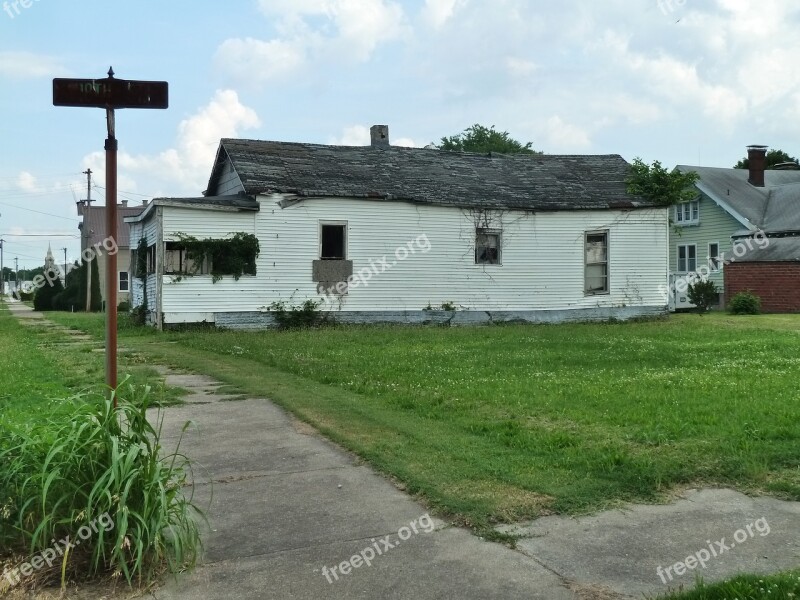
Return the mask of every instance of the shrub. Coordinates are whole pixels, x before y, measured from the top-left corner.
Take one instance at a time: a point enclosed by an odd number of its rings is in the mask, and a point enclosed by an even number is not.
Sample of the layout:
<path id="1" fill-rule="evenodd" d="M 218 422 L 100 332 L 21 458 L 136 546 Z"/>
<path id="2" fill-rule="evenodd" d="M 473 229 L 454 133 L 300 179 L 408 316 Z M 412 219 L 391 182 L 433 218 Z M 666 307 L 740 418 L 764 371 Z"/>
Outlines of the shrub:
<path id="1" fill-rule="evenodd" d="M 119 303 L 118 307 L 118 311 L 121 312 L 128 312 L 131 310 L 131 306 L 129 302 L 125 301 Z"/>
<path id="2" fill-rule="evenodd" d="M 738 293 L 729 301 L 729 311 L 733 314 L 737 315 L 748 314 L 752 315 L 760 313 L 761 305 L 761 301 L 759 297 L 751 292 L 747 291 Z"/>
<path id="3" fill-rule="evenodd" d="M 44 284 L 36 290 L 33 300 L 35 310 L 40 311 L 49 311 L 54 309 L 53 302 L 54 298 L 63 292 L 64 288 L 57 274 L 51 270 L 45 274 L 46 280 Z"/>
<path id="4" fill-rule="evenodd" d="M 308 299 L 300 305 L 296 306 L 281 300 L 271 303 L 267 308 L 272 314 L 278 327 L 283 329 L 300 328 L 307 328 L 322 325 L 326 320 L 326 314 L 318 310 L 323 301 L 315 301 Z"/>
<path id="5" fill-rule="evenodd" d="M 93 576 L 106 571 L 118 571 L 129 581 L 152 581 L 165 565 L 174 570 L 195 564 L 200 546 L 199 529 L 194 517 L 202 514 L 182 492 L 191 468 L 189 461 L 179 453 L 180 440 L 174 453 L 162 456 L 160 440 L 162 418 L 154 428 L 147 419 L 149 388 L 136 389 L 129 385 L 125 396 L 118 394 L 118 409 L 106 395 L 94 398 L 84 395 L 60 402 L 49 419 L 32 421 L 21 425 L 0 418 L 0 547 L 29 555 L 43 553 L 54 546 L 52 540 L 76 539 L 79 534 L 82 542 L 58 557 L 49 574 Z M 92 534 L 85 538 L 77 532 L 92 524 Z"/>
<path id="6" fill-rule="evenodd" d="M 717 302 L 718 296 L 718 290 L 715 283 L 707 279 L 694 282 L 688 286 L 688 298 L 697 308 L 700 313 L 707 312 L 711 306 Z"/>

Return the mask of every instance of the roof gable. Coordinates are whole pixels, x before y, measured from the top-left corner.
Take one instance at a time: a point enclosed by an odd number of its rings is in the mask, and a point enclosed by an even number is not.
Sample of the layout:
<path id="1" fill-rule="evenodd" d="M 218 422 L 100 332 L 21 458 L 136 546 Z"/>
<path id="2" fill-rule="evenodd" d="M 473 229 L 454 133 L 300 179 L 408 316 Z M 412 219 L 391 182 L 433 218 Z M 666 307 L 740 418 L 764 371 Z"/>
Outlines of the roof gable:
<path id="1" fill-rule="evenodd" d="M 435 149 L 352 147 L 265 141 L 222 139 L 207 193 L 214 194 L 227 161 L 234 168 L 247 194 L 285 193 L 311 197 L 341 197 L 382 199 L 464 207 L 483 207 L 492 209 L 563 210 L 649 207 L 654 203 L 627 194 L 625 180 L 630 172 L 630 166 L 620 155 L 509 155 L 448 152 Z"/>

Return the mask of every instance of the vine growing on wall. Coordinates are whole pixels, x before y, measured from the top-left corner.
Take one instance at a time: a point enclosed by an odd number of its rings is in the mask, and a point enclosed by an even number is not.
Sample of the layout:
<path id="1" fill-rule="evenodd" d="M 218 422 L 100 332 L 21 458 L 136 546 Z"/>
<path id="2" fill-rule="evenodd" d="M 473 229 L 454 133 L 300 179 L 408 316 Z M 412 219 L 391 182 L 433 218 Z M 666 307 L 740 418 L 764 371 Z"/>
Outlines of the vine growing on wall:
<path id="1" fill-rule="evenodd" d="M 243 232 L 232 233 L 230 238 L 222 239 L 207 238 L 202 240 L 177 231 L 176 236 L 187 253 L 187 258 L 194 263 L 192 274 L 196 274 L 203 264 L 210 264 L 210 271 L 214 284 L 225 275 L 231 275 L 237 282 L 242 275 L 256 275 L 256 259 L 260 252 L 259 242 L 255 235 Z"/>
<path id="2" fill-rule="evenodd" d="M 134 277 L 142 281 L 142 303 L 132 309 L 131 315 L 134 322 L 141 325 L 145 324 L 148 307 L 147 285 L 148 271 L 148 246 L 146 238 L 142 237 L 139 242 L 136 249 L 136 259 L 134 267 Z"/>

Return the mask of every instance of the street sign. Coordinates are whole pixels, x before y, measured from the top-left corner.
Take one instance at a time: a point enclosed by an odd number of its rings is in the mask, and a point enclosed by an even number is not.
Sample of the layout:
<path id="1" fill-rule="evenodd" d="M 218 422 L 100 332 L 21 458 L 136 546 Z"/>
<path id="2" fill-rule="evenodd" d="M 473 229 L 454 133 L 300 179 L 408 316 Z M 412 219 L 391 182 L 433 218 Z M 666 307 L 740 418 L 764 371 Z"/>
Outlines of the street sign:
<path id="1" fill-rule="evenodd" d="M 155 81 L 133 81 L 116 79 L 111 76 L 104 79 L 71 79 L 57 78 L 53 80 L 53 102 L 54 106 L 89 107 L 118 109 L 125 108 L 156 109 L 168 109 L 168 83 Z"/>

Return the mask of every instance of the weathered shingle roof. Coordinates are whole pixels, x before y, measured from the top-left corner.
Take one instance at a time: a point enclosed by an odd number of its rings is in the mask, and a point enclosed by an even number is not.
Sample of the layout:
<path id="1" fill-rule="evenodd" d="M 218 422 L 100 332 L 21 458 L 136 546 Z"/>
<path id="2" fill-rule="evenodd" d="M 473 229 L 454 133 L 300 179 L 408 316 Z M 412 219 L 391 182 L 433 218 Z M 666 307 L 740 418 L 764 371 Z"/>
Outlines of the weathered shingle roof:
<path id="1" fill-rule="evenodd" d="M 765 187 L 755 187 L 748 182 L 749 173 L 748 169 L 718 168 L 680 165 L 675 168 L 683 172 L 696 172 L 700 177 L 700 184 L 723 202 L 727 204 L 753 225 L 769 232 L 800 231 L 800 170 L 765 170 Z"/>
<path id="2" fill-rule="evenodd" d="M 183 198 L 179 197 L 167 198 L 155 198 L 141 214 L 126 219 L 126 223 L 130 223 L 147 220 L 153 211 L 154 207 L 161 206 L 168 206 L 187 207 L 210 210 L 260 211 L 260 204 L 253 198 L 243 195 L 228 195 L 226 196 L 210 196 L 191 198 Z"/>
<path id="3" fill-rule="evenodd" d="M 301 196 L 326 197 L 377 198 L 454 206 L 538 210 L 632 208 L 653 205 L 648 201 L 627 194 L 625 180 L 631 170 L 629 164 L 619 155 L 574 156 L 560 155 L 488 155 L 413 148 L 391 147 L 385 149 L 249 140 L 223 139 L 207 193 L 214 194 L 223 165 L 229 159 L 248 194 L 289 193 Z"/>
<path id="4" fill-rule="evenodd" d="M 79 205 L 78 209 L 79 215 L 83 217 L 81 227 L 84 234 L 88 237 L 87 242 L 88 246 L 93 246 L 99 243 L 106 239 L 106 217 L 105 206 L 88 207 Z M 124 218 L 133 217 L 139 214 L 144 210 L 145 206 L 125 207 L 117 205 L 117 247 L 126 248 L 130 246 L 129 235 L 129 226 L 124 223 Z"/>
<path id="5" fill-rule="evenodd" d="M 742 256 L 737 258 L 735 262 L 770 262 L 793 261 L 800 261 L 800 237 L 784 237 L 782 238 L 768 238 L 768 245 L 762 243 L 758 246 L 754 246 Z"/>

